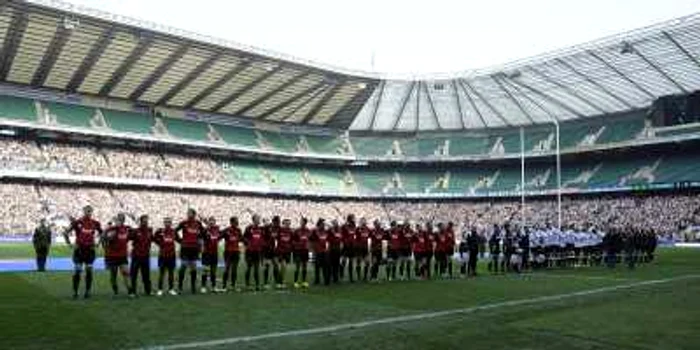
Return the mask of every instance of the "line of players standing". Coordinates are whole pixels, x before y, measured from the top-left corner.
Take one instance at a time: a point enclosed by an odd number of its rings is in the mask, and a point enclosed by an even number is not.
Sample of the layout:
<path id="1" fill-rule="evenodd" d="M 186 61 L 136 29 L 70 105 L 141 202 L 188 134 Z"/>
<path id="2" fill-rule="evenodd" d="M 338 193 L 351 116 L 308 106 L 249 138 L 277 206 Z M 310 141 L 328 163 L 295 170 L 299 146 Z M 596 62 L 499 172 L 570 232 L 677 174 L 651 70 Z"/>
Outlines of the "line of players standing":
<path id="1" fill-rule="evenodd" d="M 335 219 L 328 225 L 324 219 L 319 219 L 313 228 L 303 217 L 298 228 L 292 229 L 290 219 L 272 218 L 271 223 L 262 225 L 260 215 L 253 215 L 251 224 L 241 231 L 237 217 L 232 217 L 227 228 L 219 227 L 213 217 L 202 221 L 193 208 L 188 210 L 186 219 L 175 225 L 171 219 L 165 218 L 163 227 L 154 231 L 149 224 L 147 215 L 140 216 L 138 227 L 127 227 L 123 213 L 116 216 L 115 221 L 103 230 L 100 223 L 92 217 L 92 207 L 86 206 L 80 219 L 71 220 L 71 224 L 63 233 L 65 240 L 73 249 L 73 296 L 77 298 L 83 270 L 85 270 L 85 298 L 90 297 L 93 275 L 92 269 L 97 241 L 103 246 L 106 266 L 110 273 L 110 281 L 114 295 L 119 293 L 117 280 L 120 273 L 129 295 L 135 296 L 139 274 L 145 294 L 150 295 L 152 291 L 150 275 L 150 252 L 152 243 L 159 247 L 158 262 L 159 271 L 157 295 L 163 295 L 166 276 L 169 294 L 176 295 L 181 292 L 188 271 L 191 293 L 197 293 L 198 261 L 203 265 L 199 292 L 219 292 L 236 289 L 238 266 L 242 256 L 245 260 L 245 286 L 249 289 L 270 288 L 270 276 L 278 288 L 285 288 L 284 279 L 288 265 L 294 264 L 294 288 L 308 288 L 307 267 L 311 251 L 314 257 L 314 283 L 327 285 L 340 282 L 347 275 L 349 281 L 377 281 L 381 264 L 385 264 L 386 279 L 411 279 L 411 273 L 420 278 L 453 275 L 452 257 L 455 249 L 455 237 L 453 223 L 439 224 L 436 231 L 430 224 L 414 229 L 408 224 L 400 225 L 394 222 L 385 230 L 377 220 L 370 226 L 363 218 L 357 224 L 354 215 L 349 215 L 341 226 Z M 223 289 L 217 286 L 220 241 L 224 241 L 224 258 Z M 177 290 L 174 284 L 176 265 L 176 245 L 180 246 Z M 70 243 L 69 232 L 75 232 L 75 243 Z M 127 256 L 129 242 L 131 242 L 131 265 Z M 476 258 L 470 270 L 475 274 Z M 476 248 L 476 234 L 471 236 Z M 241 244 L 245 247 L 244 254 L 241 250 Z"/>

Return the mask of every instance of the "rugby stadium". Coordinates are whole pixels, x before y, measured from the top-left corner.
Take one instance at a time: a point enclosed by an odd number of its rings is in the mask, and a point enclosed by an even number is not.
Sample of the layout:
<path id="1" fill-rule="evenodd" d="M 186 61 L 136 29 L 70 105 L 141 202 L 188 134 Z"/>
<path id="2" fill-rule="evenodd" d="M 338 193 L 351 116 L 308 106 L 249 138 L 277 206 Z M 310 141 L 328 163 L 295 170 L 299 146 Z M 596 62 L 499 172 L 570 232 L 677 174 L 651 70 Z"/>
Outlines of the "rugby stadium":
<path id="1" fill-rule="evenodd" d="M 0 349 L 226 349 L 231 348 L 448 349 L 697 349 L 700 344 L 700 254 L 700 65 L 700 14 L 694 14 L 505 64 L 457 73 L 408 77 L 346 69 L 55 0 L 0 0 L 0 287 Z M 164 221 L 173 220 L 178 262 L 170 268 L 169 288 L 164 288 Z M 197 223 L 196 258 L 184 258 L 190 220 Z M 111 255 L 121 226 L 125 227 L 122 264 Z M 135 266 L 141 246 L 141 227 L 148 231 L 142 272 Z M 44 255 L 47 271 L 35 271 L 35 254 Z M 259 227 L 266 244 L 259 252 L 254 240 Z M 95 235 L 85 244 L 85 227 L 95 227 Z M 44 254 L 39 252 L 42 231 L 47 233 Z M 294 245 L 280 238 L 286 228 Z M 298 231 L 310 231 L 300 246 Z M 84 244 L 91 246 L 92 258 L 84 256 Z"/>

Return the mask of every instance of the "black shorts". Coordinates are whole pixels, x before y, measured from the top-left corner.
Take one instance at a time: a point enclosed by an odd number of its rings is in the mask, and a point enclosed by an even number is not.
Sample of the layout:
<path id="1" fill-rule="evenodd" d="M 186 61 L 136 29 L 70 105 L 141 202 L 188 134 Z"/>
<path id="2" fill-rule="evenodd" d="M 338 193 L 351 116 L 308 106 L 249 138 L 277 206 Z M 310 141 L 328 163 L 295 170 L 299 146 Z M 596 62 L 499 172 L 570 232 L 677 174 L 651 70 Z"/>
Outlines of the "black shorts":
<path id="1" fill-rule="evenodd" d="M 355 251 L 354 247 L 350 246 L 344 246 L 341 255 L 344 257 L 351 258 L 355 256 Z"/>
<path id="2" fill-rule="evenodd" d="M 295 251 L 293 255 L 295 263 L 296 262 L 303 263 L 307 263 L 309 260 L 309 251 L 307 250 L 304 250 L 300 251 Z"/>
<path id="3" fill-rule="evenodd" d="M 269 260 L 273 260 L 275 258 L 275 254 L 273 250 L 265 250 L 263 253 L 263 259 Z"/>
<path id="4" fill-rule="evenodd" d="M 356 247 L 354 252 L 356 257 L 360 258 L 364 258 L 368 256 L 369 255 L 369 251 L 367 247 Z"/>
<path id="5" fill-rule="evenodd" d="M 128 265 L 128 260 L 126 256 L 121 256 L 117 257 L 113 256 L 105 256 L 104 261 L 105 261 L 105 265 L 107 268 L 111 268 Z"/>
<path id="6" fill-rule="evenodd" d="M 411 249 L 409 248 L 401 248 L 399 251 L 400 257 L 405 258 L 407 258 L 411 256 Z"/>
<path id="7" fill-rule="evenodd" d="M 262 258 L 262 253 L 257 251 L 246 251 L 245 255 L 246 263 L 250 265 L 251 264 L 259 264 Z"/>
<path id="8" fill-rule="evenodd" d="M 414 257 L 416 261 L 420 261 L 425 258 L 426 258 L 426 253 L 422 252 L 413 252 Z"/>
<path id="9" fill-rule="evenodd" d="M 389 249 L 388 252 L 388 259 L 393 260 L 398 260 L 399 256 L 399 250 L 395 249 Z"/>
<path id="10" fill-rule="evenodd" d="M 94 263 L 96 255 L 95 248 L 93 247 L 81 247 L 79 246 L 74 249 L 73 254 L 73 263 L 80 265 L 84 264 L 91 265 Z"/>
<path id="11" fill-rule="evenodd" d="M 202 265 L 205 266 L 217 266 L 218 264 L 218 254 L 216 253 L 206 253 L 206 252 L 202 254 Z"/>
<path id="12" fill-rule="evenodd" d="M 230 264 L 232 263 L 237 264 L 240 259 L 240 252 L 236 251 L 228 251 L 224 252 L 224 259 L 226 263 Z"/>
<path id="13" fill-rule="evenodd" d="M 435 257 L 437 261 L 440 261 L 447 260 L 448 256 L 446 252 L 435 252 Z"/>
<path id="14" fill-rule="evenodd" d="M 180 252 L 180 259 L 183 261 L 195 261 L 199 260 L 199 248 L 193 247 L 181 247 Z"/>
<path id="15" fill-rule="evenodd" d="M 174 256 L 166 257 L 162 256 L 158 256 L 158 264 L 159 268 L 172 269 L 176 268 L 176 260 Z"/>
<path id="16" fill-rule="evenodd" d="M 277 252 L 276 254 L 276 258 L 279 262 L 280 261 L 287 263 L 290 263 L 292 258 L 292 253 L 290 252 Z"/>
<path id="17" fill-rule="evenodd" d="M 380 250 L 373 250 L 371 254 L 372 258 L 375 262 L 380 262 L 382 259 L 382 251 Z"/>

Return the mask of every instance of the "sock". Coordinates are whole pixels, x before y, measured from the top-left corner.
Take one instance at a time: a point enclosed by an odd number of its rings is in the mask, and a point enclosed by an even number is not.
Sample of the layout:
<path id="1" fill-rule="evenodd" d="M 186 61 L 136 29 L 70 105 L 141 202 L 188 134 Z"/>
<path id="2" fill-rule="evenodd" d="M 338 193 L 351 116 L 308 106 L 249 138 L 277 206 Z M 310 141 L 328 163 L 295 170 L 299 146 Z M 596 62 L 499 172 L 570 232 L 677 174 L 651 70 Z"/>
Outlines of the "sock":
<path id="1" fill-rule="evenodd" d="M 72 282 L 74 295 L 77 295 L 80 283 L 81 276 L 81 272 L 77 271 L 75 271 L 72 278 Z"/>
<path id="2" fill-rule="evenodd" d="M 227 265 L 224 272 L 223 281 L 223 287 L 224 289 L 227 288 L 230 271 L 230 266 Z"/>
<path id="3" fill-rule="evenodd" d="M 193 294 L 196 293 L 196 289 L 197 271 L 195 270 L 191 270 L 190 273 L 190 283 L 191 291 Z"/>
<path id="4" fill-rule="evenodd" d="M 187 268 L 183 265 L 184 266 L 181 266 L 178 272 L 178 288 L 181 292 L 183 290 L 183 286 L 185 275 L 185 269 Z"/>
<path id="5" fill-rule="evenodd" d="M 202 288 L 206 288 L 207 284 L 208 277 L 208 273 L 205 268 L 202 274 L 201 279 L 201 286 Z"/>
<path id="6" fill-rule="evenodd" d="M 92 287 L 93 278 L 93 274 L 92 269 L 86 269 L 86 278 L 85 276 L 86 284 L 85 295 L 89 295 L 90 292 Z"/>
<path id="7" fill-rule="evenodd" d="M 264 268 L 263 276 L 264 278 L 264 284 L 266 284 L 267 285 L 269 281 L 269 265 L 266 264 Z"/>

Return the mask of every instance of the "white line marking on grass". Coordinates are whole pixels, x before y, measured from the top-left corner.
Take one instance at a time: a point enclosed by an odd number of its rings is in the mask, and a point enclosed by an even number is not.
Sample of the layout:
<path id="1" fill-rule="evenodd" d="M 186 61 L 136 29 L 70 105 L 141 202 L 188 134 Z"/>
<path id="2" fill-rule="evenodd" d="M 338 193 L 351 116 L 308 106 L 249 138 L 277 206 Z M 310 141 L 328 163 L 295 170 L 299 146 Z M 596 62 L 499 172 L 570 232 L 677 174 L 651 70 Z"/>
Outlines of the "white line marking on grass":
<path id="1" fill-rule="evenodd" d="M 184 343 L 140 348 L 140 350 L 166 350 L 189 349 L 227 345 L 270 339 L 331 333 L 340 331 L 364 328 L 376 325 L 402 323 L 448 316 L 459 314 L 471 314 L 476 312 L 506 307 L 527 305 L 605 293 L 636 288 L 644 286 L 664 284 L 681 280 L 699 278 L 700 275 L 684 275 L 676 277 L 664 279 L 650 280 L 598 288 L 568 293 L 492 303 L 479 306 L 424 313 L 383 318 L 352 323 L 346 323 L 329 326 L 270 333 L 248 336 L 242 336 L 206 341 Z"/>
<path id="2" fill-rule="evenodd" d="M 547 273 L 532 273 L 530 274 L 524 274 L 524 276 L 528 276 L 548 278 L 566 278 L 588 280 L 599 280 L 620 281 L 631 281 L 635 279 L 617 277 L 603 276 L 591 276 L 571 274 Z"/>

